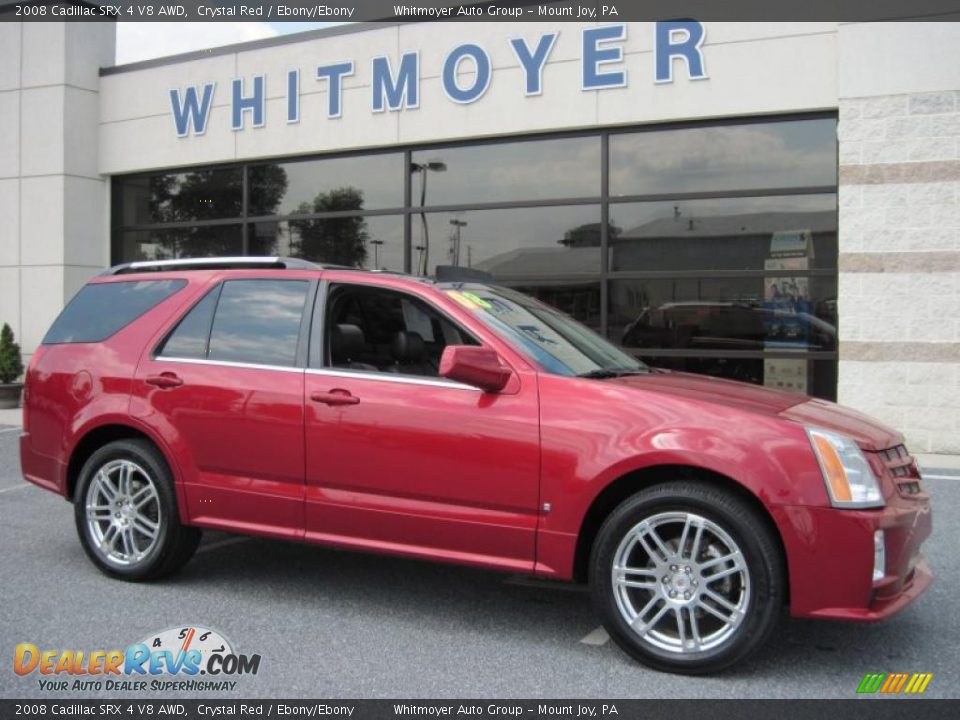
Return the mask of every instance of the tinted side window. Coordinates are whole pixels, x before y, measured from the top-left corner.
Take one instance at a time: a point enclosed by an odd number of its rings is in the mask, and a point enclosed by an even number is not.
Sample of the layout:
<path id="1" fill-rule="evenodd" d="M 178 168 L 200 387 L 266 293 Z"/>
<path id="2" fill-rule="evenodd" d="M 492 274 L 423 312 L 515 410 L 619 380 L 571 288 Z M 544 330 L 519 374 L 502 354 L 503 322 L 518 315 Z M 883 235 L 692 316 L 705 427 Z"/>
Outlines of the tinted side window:
<path id="1" fill-rule="evenodd" d="M 336 368 L 419 376 L 437 377 L 440 360 L 446 345 L 478 345 L 479 342 L 422 300 L 405 294 L 373 287 L 344 285 L 332 288 L 328 303 L 325 337 L 327 352 L 325 365 Z"/>
<path id="2" fill-rule="evenodd" d="M 211 291 L 198 303 L 186 315 L 167 338 L 160 349 L 158 355 L 169 357 L 192 359 L 202 359 L 207 357 L 207 345 L 214 311 L 220 290 L 219 286 Z"/>
<path id="3" fill-rule="evenodd" d="M 43 344 L 100 342 L 108 338 L 185 286 L 186 280 L 163 280 L 159 281 L 127 281 L 92 284 L 83 287 L 61 313 L 44 337 Z"/>
<path id="4" fill-rule="evenodd" d="M 310 283 L 305 280 L 258 280 L 228 280 L 224 285 L 218 301 L 211 334 L 208 355 L 209 359 L 236 362 L 283 366 L 294 366 L 301 319 Z"/>

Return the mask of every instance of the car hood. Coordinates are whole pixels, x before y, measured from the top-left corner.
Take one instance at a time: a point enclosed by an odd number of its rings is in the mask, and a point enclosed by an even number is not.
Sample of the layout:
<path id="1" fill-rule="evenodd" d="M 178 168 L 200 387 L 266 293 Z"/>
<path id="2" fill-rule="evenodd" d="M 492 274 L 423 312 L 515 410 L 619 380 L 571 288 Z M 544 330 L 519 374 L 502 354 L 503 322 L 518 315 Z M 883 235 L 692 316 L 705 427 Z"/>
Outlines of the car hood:
<path id="1" fill-rule="evenodd" d="M 802 424 L 834 431 L 852 437 L 864 450 L 875 451 L 895 446 L 904 441 L 898 432 L 863 414 L 827 401 L 747 383 L 688 373 L 655 370 L 654 372 L 637 375 L 630 375 L 603 381 L 646 391 L 700 401 L 762 415 L 779 417 Z"/>

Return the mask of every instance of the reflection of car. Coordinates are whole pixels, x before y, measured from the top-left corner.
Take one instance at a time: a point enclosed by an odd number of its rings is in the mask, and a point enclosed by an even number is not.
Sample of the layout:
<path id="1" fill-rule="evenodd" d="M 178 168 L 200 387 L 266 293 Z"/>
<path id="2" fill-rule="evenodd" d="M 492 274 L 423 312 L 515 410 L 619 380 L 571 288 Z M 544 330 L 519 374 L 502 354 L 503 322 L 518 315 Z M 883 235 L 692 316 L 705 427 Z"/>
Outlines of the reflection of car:
<path id="1" fill-rule="evenodd" d="M 899 434 L 864 416 L 829 403 L 729 381 L 648 369 L 570 318 L 518 293 L 484 284 L 461 284 L 264 258 L 136 264 L 112 269 L 89 283 L 66 307 L 31 360 L 27 375 L 21 454 L 26 479 L 72 500 L 82 547 L 104 573 L 131 581 L 158 577 L 186 563 L 203 527 L 467 564 L 564 580 L 588 580 L 608 632 L 633 656 L 657 668 L 690 673 L 714 671 L 741 660 L 769 636 L 785 604 L 794 616 L 864 620 L 884 619 L 913 601 L 932 580 L 919 549 L 931 528 L 928 496 Z"/>
<path id="2" fill-rule="evenodd" d="M 836 330 L 835 326 L 809 313 L 762 306 L 716 302 L 677 302 L 646 309 L 624 329 L 622 346 L 631 347 L 751 350 L 770 348 L 797 348 L 811 350 L 832 350 L 836 348 Z"/>

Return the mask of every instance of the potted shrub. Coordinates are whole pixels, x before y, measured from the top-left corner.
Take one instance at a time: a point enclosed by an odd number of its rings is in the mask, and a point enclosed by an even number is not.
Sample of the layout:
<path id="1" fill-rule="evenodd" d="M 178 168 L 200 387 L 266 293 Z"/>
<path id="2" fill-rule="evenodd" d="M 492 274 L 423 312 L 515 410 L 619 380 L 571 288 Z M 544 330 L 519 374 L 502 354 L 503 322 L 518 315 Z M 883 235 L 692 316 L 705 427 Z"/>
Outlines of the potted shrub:
<path id="1" fill-rule="evenodd" d="M 0 335 L 0 409 L 9 409 L 19 407 L 23 384 L 14 382 L 22 375 L 24 369 L 19 345 L 14 340 L 14 333 L 8 324 L 4 323 Z"/>

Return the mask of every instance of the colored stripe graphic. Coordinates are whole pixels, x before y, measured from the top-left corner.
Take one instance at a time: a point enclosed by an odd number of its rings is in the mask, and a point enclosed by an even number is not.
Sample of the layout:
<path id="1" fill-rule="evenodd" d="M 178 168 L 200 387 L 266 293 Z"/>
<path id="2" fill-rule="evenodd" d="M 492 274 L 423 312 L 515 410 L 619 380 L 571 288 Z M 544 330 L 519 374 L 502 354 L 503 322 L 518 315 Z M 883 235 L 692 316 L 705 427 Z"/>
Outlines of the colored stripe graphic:
<path id="1" fill-rule="evenodd" d="M 877 692 L 886 676 L 886 673 L 867 673 L 864 677 L 857 689 L 857 693 L 873 693 Z"/>
<path id="2" fill-rule="evenodd" d="M 867 673 L 863 678 L 857 689 L 857 693 L 866 694 L 876 693 L 887 694 L 923 694 L 933 677 L 933 673 Z"/>

